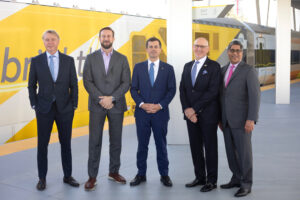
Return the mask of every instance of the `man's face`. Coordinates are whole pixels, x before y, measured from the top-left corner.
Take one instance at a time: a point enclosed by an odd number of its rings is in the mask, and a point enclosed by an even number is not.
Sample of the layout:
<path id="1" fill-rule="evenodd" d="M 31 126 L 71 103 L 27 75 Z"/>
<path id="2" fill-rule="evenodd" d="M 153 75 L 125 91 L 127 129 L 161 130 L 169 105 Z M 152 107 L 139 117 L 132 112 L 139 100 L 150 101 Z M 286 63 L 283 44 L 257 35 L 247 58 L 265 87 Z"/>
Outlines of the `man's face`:
<path id="1" fill-rule="evenodd" d="M 243 51 L 240 47 L 239 45 L 232 45 L 230 49 L 227 50 L 228 57 L 230 61 L 232 64 L 236 64 L 240 62 L 242 59 L 243 55 Z"/>
<path id="2" fill-rule="evenodd" d="M 43 37 L 44 46 L 45 46 L 47 52 L 51 53 L 49 54 L 55 54 L 58 49 L 59 42 L 59 38 L 54 34 L 50 33 L 46 33 Z"/>
<path id="3" fill-rule="evenodd" d="M 208 51 L 209 53 L 209 48 L 207 40 L 206 40 L 203 38 L 199 38 L 195 40 L 193 47 L 193 49 L 196 60 L 198 60 L 206 56 L 207 56 Z"/>
<path id="4" fill-rule="evenodd" d="M 111 48 L 114 41 L 114 39 L 113 34 L 111 30 L 102 30 L 99 38 L 100 40 L 100 41 L 102 48 L 106 49 L 110 49 Z"/>
<path id="5" fill-rule="evenodd" d="M 161 52 L 161 48 L 158 41 L 149 41 L 146 50 L 148 54 L 149 58 L 154 60 L 158 59 Z"/>

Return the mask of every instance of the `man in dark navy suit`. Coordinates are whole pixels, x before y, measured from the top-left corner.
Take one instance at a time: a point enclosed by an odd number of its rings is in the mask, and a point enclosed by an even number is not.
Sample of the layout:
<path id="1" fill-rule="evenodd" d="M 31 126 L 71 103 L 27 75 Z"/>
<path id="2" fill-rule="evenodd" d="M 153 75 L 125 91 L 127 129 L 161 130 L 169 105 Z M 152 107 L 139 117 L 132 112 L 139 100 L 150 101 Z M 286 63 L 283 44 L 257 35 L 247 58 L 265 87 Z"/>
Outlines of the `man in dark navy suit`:
<path id="1" fill-rule="evenodd" d="M 180 85 L 180 98 L 184 115 L 187 125 L 194 168 L 196 178 L 191 182 L 186 184 L 186 187 L 193 187 L 199 185 L 204 185 L 200 191 L 207 192 L 216 188 L 218 172 L 217 134 L 217 128 L 219 117 L 219 107 L 218 98 L 221 78 L 220 65 L 216 62 L 208 58 L 207 54 L 209 50 L 208 41 L 204 38 L 199 38 L 195 40 L 193 47 L 195 58 L 196 59 L 185 64 Z"/>
<path id="2" fill-rule="evenodd" d="M 78 100 L 78 86 L 75 66 L 73 58 L 59 52 L 58 47 L 60 39 L 59 36 L 55 30 L 47 30 L 42 37 L 46 50 L 46 52 L 32 58 L 30 68 L 28 85 L 30 104 L 36 113 L 38 134 L 38 141 L 37 156 L 39 181 L 36 187 L 39 190 L 43 190 L 46 188 L 47 160 L 47 149 L 54 121 L 55 121 L 57 126 L 59 139 L 61 146 L 61 157 L 64 175 L 63 182 L 75 187 L 79 187 L 79 183 L 71 176 L 72 172 L 71 140 L 72 124 L 75 109 L 77 108 Z"/>
<path id="3" fill-rule="evenodd" d="M 153 133 L 157 152 L 157 161 L 159 172 L 161 176 L 161 181 L 165 186 L 172 187 L 172 182 L 168 174 L 168 166 L 169 164 L 167 152 L 167 143 L 166 139 L 169 117 L 169 111 L 168 106 L 176 92 L 176 84 L 174 71 L 172 66 L 159 60 L 159 56 L 161 51 L 161 43 L 159 39 L 152 37 L 146 41 L 146 50 L 148 54 L 148 60 L 144 62 L 136 64 L 133 71 L 131 94 L 136 104 L 135 115 L 138 141 L 137 160 L 137 164 L 138 172 L 135 178 L 130 183 L 131 187 L 138 185 L 142 182 L 146 181 L 146 177 L 148 148 L 149 141 L 152 129 Z"/>

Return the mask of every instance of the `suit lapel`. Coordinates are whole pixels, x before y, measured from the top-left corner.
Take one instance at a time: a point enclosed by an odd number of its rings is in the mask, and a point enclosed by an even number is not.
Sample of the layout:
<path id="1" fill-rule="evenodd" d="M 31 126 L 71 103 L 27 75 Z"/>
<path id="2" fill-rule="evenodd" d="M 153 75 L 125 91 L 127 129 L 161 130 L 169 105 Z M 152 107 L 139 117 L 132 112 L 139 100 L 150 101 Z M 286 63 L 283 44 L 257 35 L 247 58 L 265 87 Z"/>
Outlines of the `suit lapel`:
<path id="1" fill-rule="evenodd" d="M 151 83 L 148 70 L 148 61 L 145 61 L 143 64 L 143 68 L 142 72 L 147 81 L 145 81 L 149 84 L 150 88 L 151 86 L 152 88 Z"/>
<path id="2" fill-rule="evenodd" d="M 159 84 L 159 82 L 163 75 L 162 76 L 164 69 L 164 67 L 162 62 L 160 61 L 159 60 L 158 72 L 155 80 L 154 83 L 153 87 L 157 84 Z M 150 82 L 150 77 L 149 80 Z"/>
<path id="3" fill-rule="evenodd" d="M 196 78 L 196 80 L 194 86 L 198 83 L 196 82 L 199 82 L 199 78 L 200 79 L 202 75 L 204 70 L 208 71 L 207 70 L 207 68 L 209 60 L 207 57 L 199 72 Z"/>
<path id="4" fill-rule="evenodd" d="M 59 51 L 59 59 L 58 74 L 56 80 L 56 81 L 59 80 L 60 77 L 62 76 L 64 68 L 63 70 L 63 57 Z"/>
<path id="5" fill-rule="evenodd" d="M 111 56 L 108 68 L 107 75 L 111 72 L 112 69 L 115 65 L 116 60 L 117 62 L 117 56 L 115 52 L 113 52 Z M 105 65 L 104 67 L 104 72 L 105 70 Z M 103 62 L 104 64 L 104 61 Z"/>
<path id="6" fill-rule="evenodd" d="M 104 62 L 102 55 L 101 50 L 98 50 L 97 54 L 96 52 L 96 57 L 97 63 L 99 63 L 101 73 L 105 76 L 106 76 L 106 74 Z"/>
<path id="7" fill-rule="evenodd" d="M 241 61 L 236 68 L 233 73 L 228 83 L 227 88 L 229 86 L 232 81 L 239 73 L 239 72 L 243 66 L 243 61 Z M 229 66 L 228 64 L 227 69 Z"/>
<path id="8" fill-rule="evenodd" d="M 48 60 L 46 52 L 44 52 L 42 58 L 42 63 L 43 61 L 42 66 L 45 66 L 46 70 L 45 68 L 45 71 L 48 75 L 52 81 L 53 83 L 53 80 L 50 69 L 48 62 Z"/>

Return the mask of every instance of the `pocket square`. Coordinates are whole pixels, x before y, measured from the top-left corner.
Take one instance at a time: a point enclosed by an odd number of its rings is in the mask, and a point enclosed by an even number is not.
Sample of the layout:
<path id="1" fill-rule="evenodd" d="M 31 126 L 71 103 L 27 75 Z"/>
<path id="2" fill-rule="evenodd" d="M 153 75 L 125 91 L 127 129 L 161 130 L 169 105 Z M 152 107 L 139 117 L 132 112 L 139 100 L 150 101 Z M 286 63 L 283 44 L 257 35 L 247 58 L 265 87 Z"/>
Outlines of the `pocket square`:
<path id="1" fill-rule="evenodd" d="M 202 75 L 204 75 L 208 73 L 207 70 L 204 70 L 202 73 Z"/>

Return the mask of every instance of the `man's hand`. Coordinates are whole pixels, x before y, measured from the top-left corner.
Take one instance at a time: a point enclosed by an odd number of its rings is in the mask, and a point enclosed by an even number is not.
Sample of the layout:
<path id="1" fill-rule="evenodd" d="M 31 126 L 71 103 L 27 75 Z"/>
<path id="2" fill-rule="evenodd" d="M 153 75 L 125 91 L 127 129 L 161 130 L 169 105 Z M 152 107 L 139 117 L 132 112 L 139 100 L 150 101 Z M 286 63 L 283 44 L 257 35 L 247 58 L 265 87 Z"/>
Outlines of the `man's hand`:
<path id="1" fill-rule="evenodd" d="M 245 129 L 246 133 L 249 133 L 253 131 L 254 127 L 254 121 L 252 120 L 246 120 Z"/>
<path id="2" fill-rule="evenodd" d="M 112 96 L 99 96 L 100 101 L 99 102 L 100 105 L 106 109 L 110 109 L 114 106 L 112 102 Z"/>
<path id="3" fill-rule="evenodd" d="M 197 115 L 195 114 L 193 115 L 188 119 L 194 123 L 197 123 L 198 121 Z"/>
<path id="4" fill-rule="evenodd" d="M 192 108 L 186 108 L 184 111 L 185 116 L 189 119 L 195 114 L 195 110 Z"/>
<path id="5" fill-rule="evenodd" d="M 161 110 L 161 108 L 159 104 L 153 104 L 145 103 L 141 105 L 141 108 L 147 112 L 147 113 L 152 114 L 156 113 L 157 111 Z"/>

